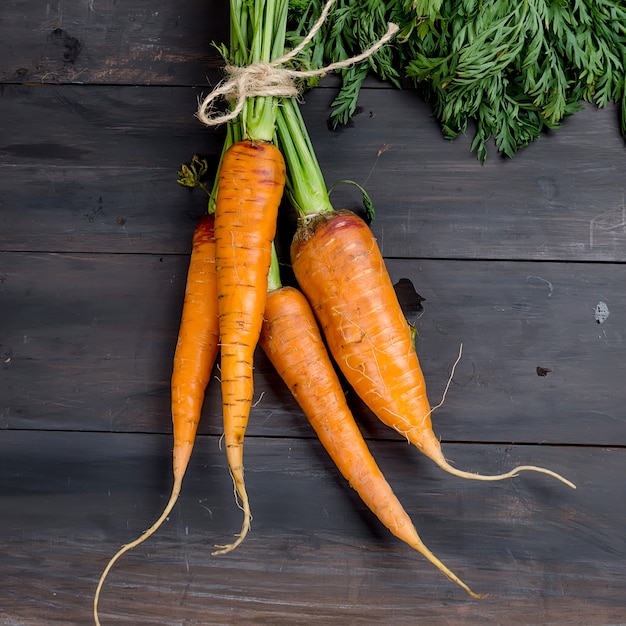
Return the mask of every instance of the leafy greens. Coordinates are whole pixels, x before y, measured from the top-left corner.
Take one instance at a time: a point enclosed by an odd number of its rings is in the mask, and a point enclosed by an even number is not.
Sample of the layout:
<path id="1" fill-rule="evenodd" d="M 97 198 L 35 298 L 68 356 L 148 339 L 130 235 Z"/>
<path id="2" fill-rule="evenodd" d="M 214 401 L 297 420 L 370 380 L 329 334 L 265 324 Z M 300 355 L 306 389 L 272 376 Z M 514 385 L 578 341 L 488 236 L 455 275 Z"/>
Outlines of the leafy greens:
<path id="1" fill-rule="evenodd" d="M 392 20 L 401 30 L 393 45 L 385 47 L 359 66 L 342 71 L 340 89 L 332 105 L 330 120 L 335 126 L 347 123 L 355 113 L 359 93 L 368 72 L 398 87 L 415 86 L 430 105 L 441 125 L 444 136 L 450 139 L 466 132 L 471 121 L 475 129 L 472 148 L 482 162 L 487 158 L 487 143 L 493 138 L 499 151 L 509 157 L 538 137 L 543 130 L 557 128 L 564 118 L 581 109 L 585 101 L 602 108 L 612 101 L 620 106 L 620 131 L 626 137 L 626 3 L 621 0 L 413 0 L 338 0 L 327 22 L 315 38 L 304 65 L 319 66 L 347 58 L 373 42 Z M 290 0 L 290 23 L 287 40 L 293 43 L 302 38 L 321 10 L 322 0 Z"/>

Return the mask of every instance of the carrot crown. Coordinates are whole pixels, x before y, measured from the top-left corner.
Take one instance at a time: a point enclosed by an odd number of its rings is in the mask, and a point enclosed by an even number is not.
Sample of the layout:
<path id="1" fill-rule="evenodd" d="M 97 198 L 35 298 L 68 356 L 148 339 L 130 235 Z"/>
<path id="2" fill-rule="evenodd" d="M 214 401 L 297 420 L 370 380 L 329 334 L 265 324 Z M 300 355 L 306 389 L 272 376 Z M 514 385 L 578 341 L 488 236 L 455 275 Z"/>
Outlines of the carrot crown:
<path id="1" fill-rule="evenodd" d="M 230 62 L 236 67 L 243 67 L 257 63 L 267 63 L 283 56 L 288 10 L 288 0 L 256 0 L 252 2 L 245 0 L 230 0 L 231 15 L 236 17 L 230 21 Z M 273 96 L 255 96 L 246 99 L 240 120 L 241 124 L 241 135 L 246 138 L 263 141 L 273 141 L 275 137 L 275 124 L 278 99 Z"/>

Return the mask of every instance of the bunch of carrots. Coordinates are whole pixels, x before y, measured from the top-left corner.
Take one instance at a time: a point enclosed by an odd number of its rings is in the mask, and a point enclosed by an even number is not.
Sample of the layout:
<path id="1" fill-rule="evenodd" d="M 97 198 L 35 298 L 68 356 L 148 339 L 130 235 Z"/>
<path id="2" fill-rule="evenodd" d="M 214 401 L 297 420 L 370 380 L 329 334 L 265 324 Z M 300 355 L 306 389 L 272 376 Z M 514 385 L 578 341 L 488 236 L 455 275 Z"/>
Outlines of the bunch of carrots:
<path id="1" fill-rule="evenodd" d="M 354 213 L 334 208 L 296 99 L 252 90 L 243 97 L 235 98 L 226 117 L 227 131 L 218 171 L 209 194 L 208 211 L 195 228 L 171 383 L 173 435 L 173 484 L 170 498 L 160 517 L 139 538 L 121 547 L 103 570 L 94 596 L 93 613 L 97 625 L 99 597 L 106 577 L 118 558 L 150 537 L 164 522 L 178 499 L 194 443 L 204 397 L 214 364 L 219 356 L 225 450 L 243 520 L 241 528 L 231 544 L 216 546 L 215 554 L 225 554 L 241 544 L 250 528 L 251 514 L 244 478 L 243 443 L 253 401 L 255 349 L 260 346 L 292 393 L 339 471 L 388 530 L 420 553 L 474 598 L 480 598 L 427 548 L 371 454 L 348 405 L 336 367 L 356 393 L 383 423 L 398 432 L 446 472 L 472 480 L 502 480 L 527 470 L 545 473 L 575 488 L 571 482 L 548 469 L 529 465 L 519 466 L 506 473 L 487 476 L 456 469 L 447 462 L 431 424 L 431 408 L 410 327 L 403 314 L 376 241 L 368 225 Z M 231 43 L 227 58 L 236 67 L 266 68 L 284 55 L 288 0 L 231 0 Z M 274 244 L 279 206 L 286 199 L 297 213 L 298 226 L 289 252 L 297 286 L 283 285 Z M 182 185 L 196 186 L 205 169 L 196 161 L 180 170 Z"/>

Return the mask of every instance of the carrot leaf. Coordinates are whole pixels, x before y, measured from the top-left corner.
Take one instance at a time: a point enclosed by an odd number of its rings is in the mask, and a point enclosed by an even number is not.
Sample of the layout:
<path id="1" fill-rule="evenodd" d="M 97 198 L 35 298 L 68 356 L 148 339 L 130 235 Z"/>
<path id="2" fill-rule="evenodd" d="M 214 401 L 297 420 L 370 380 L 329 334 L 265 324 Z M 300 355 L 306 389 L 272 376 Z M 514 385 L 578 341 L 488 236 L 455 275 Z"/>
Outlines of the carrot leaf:
<path id="1" fill-rule="evenodd" d="M 198 187 L 204 190 L 209 196 L 211 193 L 210 189 L 203 183 L 202 178 L 207 174 L 208 166 L 206 159 L 201 159 L 198 155 L 194 155 L 190 163 L 181 165 L 181 169 L 177 173 L 179 177 L 177 181 L 180 185 L 191 188 Z"/>
<path id="2" fill-rule="evenodd" d="M 483 162 L 486 158 L 490 141 L 500 153 L 510 157 L 540 136 L 543 131 L 558 128 L 564 119 L 580 110 L 584 101 L 602 108 L 612 101 L 620 107 L 619 122 L 622 135 L 626 136 L 626 4 L 621 0 L 580 0 L 547 2 L 543 0 L 496 0 L 486 3 L 481 0 L 339 0 L 324 27 L 312 43 L 320 65 L 343 60 L 350 57 L 390 20 L 401 27 L 393 46 L 386 46 L 370 58 L 365 66 L 344 70 L 341 74 L 341 86 L 331 106 L 329 118 L 333 126 L 347 123 L 355 113 L 366 71 L 399 87 L 407 84 L 416 87 L 425 101 L 431 105 L 446 138 L 453 139 L 471 127 L 475 130 L 471 148 Z M 291 0 L 291 12 L 287 40 L 296 40 L 306 31 L 319 11 L 321 0 Z"/>
<path id="3" fill-rule="evenodd" d="M 374 205 L 369 195 L 365 189 L 355 181 L 344 179 L 345 180 L 340 180 L 333 184 L 329 189 L 329 195 L 334 190 L 337 185 L 342 184 L 348 184 L 354 186 L 361 192 L 363 204 L 366 216 L 366 222 L 371 223 L 375 218 L 375 210 Z"/>

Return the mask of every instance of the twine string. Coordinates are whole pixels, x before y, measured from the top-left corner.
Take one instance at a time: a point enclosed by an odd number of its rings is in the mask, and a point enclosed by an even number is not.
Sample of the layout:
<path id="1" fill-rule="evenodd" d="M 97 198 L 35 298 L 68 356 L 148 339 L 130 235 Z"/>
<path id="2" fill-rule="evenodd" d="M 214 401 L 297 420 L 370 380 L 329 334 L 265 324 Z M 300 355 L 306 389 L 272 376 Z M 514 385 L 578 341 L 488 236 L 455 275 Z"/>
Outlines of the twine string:
<path id="1" fill-rule="evenodd" d="M 197 116 L 206 126 L 216 126 L 236 118 L 241 112 L 247 98 L 259 96 L 296 97 L 300 94 L 296 82 L 305 78 L 320 77 L 330 72 L 349 67 L 370 57 L 392 39 L 399 29 L 397 25 L 390 22 L 386 33 L 375 43 L 360 54 L 341 61 L 335 62 L 321 68 L 310 70 L 295 70 L 282 66 L 297 56 L 310 42 L 326 20 L 331 7 L 335 0 L 328 0 L 319 17 L 307 35 L 299 44 L 284 55 L 268 63 L 259 62 L 243 67 L 227 65 L 225 68 L 228 78 L 221 82 L 199 105 Z M 214 104 L 219 99 L 236 102 L 230 110 L 223 113 L 215 113 Z"/>

